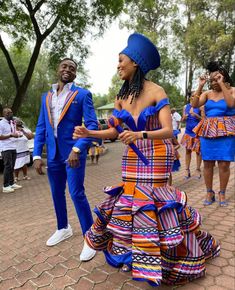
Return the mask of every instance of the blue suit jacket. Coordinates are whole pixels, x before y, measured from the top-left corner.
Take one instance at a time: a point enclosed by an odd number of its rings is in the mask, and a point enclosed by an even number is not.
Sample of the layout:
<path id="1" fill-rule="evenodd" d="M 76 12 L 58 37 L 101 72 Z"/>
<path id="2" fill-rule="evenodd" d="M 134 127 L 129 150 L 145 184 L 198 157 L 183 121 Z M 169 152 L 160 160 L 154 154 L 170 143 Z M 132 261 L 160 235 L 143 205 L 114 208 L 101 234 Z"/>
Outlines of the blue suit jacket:
<path id="1" fill-rule="evenodd" d="M 93 130 L 98 130 L 98 125 L 94 107 L 93 108 L 92 96 L 90 92 L 73 84 L 71 88 L 60 116 L 57 128 L 57 141 L 60 153 L 65 160 L 68 158 L 73 146 L 80 148 L 81 152 L 80 156 L 85 158 L 88 148 L 92 142 L 92 138 L 82 138 L 77 140 L 73 140 L 72 137 L 74 131 L 74 127 L 82 124 L 83 120 L 86 128 Z M 53 92 L 52 90 L 42 95 L 42 101 L 40 113 L 36 129 L 36 133 L 34 141 L 34 149 L 33 156 L 41 156 L 44 144 L 47 144 L 47 160 L 54 160 L 56 153 L 56 144 L 53 129 L 53 127 L 50 110 L 50 103 Z"/>

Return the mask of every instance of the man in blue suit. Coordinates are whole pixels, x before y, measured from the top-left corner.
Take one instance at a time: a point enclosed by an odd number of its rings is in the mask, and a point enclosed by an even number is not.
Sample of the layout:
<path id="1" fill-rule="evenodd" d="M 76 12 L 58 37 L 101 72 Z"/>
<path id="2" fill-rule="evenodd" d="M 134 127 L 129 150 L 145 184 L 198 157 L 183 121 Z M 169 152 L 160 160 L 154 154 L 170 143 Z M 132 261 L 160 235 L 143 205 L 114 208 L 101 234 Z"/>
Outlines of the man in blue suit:
<path id="1" fill-rule="evenodd" d="M 71 59 L 65 58 L 60 63 L 58 69 L 58 83 L 53 85 L 51 90 L 42 96 L 42 101 L 40 113 L 36 130 L 34 145 L 34 167 L 39 174 L 43 174 L 41 156 L 44 144 L 47 145 L 47 170 L 57 221 L 57 230 L 47 241 L 47 246 L 52 246 L 72 236 L 72 228 L 68 223 L 65 192 L 67 179 L 69 191 L 75 207 L 81 226 L 83 234 L 89 229 L 93 222 L 92 216 L 89 204 L 85 194 L 84 185 L 85 165 L 86 161 L 87 149 L 90 145 L 92 140 L 88 138 L 73 140 L 73 135 L 74 127 L 78 125 L 82 125 L 83 120 L 86 127 L 90 129 L 97 130 L 98 126 L 96 115 L 93 105 L 91 93 L 87 90 L 77 86 L 73 82 L 76 77 L 77 64 Z M 85 261 L 92 259 L 96 252 L 85 243 L 79 259 Z"/>

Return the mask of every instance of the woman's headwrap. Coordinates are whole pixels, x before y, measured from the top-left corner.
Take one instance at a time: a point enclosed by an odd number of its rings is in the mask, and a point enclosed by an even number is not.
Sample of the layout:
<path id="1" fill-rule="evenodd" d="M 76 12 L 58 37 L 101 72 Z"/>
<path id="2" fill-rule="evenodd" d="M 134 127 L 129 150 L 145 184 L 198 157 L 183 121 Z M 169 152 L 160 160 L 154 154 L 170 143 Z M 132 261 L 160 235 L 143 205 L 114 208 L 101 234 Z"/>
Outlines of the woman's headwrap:
<path id="1" fill-rule="evenodd" d="M 120 54 L 124 54 L 131 58 L 135 63 L 139 65 L 139 66 L 145 75 L 148 71 L 153 70 L 159 67 L 160 65 L 160 56 L 156 46 L 145 36 L 141 34 L 137 33 L 134 33 L 129 36 L 128 40 L 128 44 L 126 48 L 121 51 Z"/>

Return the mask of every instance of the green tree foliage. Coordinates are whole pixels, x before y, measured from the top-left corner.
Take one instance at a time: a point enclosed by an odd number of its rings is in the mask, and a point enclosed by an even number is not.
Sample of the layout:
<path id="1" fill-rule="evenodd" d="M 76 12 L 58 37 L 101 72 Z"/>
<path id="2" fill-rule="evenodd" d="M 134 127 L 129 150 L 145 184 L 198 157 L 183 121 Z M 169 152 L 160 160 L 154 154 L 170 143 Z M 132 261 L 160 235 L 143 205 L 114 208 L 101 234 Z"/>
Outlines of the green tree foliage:
<path id="1" fill-rule="evenodd" d="M 154 75 L 154 80 L 160 83 L 167 80 L 172 82 L 176 79 L 179 73 L 180 65 L 176 54 L 175 54 L 172 35 L 170 32 L 170 19 L 175 17 L 178 8 L 174 5 L 174 1 L 166 1 L 162 0 L 158 1 L 152 0 L 139 0 L 137 1 L 132 1 L 127 7 L 126 12 L 129 16 L 128 20 L 123 23 L 127 28 L 144 34 L 152 40 L 157 46 L 161 56 L 161 67 L 157 71 L 157 73 L 151 74 L 152 78 Z"/>
<path id="2" fill-rule="evenodd" d="M 126 12 L 130 17 L 121 25 L 125 25 L 128 28 L 144 34 L 150 38 L 157 45 L 161 58 L 161 65 L 159 69 L 150 72 L 147 76 L 147 78 L 152 80 L 163 86 L 167 93 L 173 106 L 179 108 L 183 105 L 184 99 L 180 89 L 176 85 L 180 70 L 180 62 L 175 49 L 174 40 L 171 29 L 171 22 L 170 20 L 175 18 L 178 11 L 175 1 L 168 1 L 162 0 L 158 1 L 152 0 L 140 0 L 136 1 L 132 1 L 127 7 Z"/>
<path id="3" fill-rule="evenodd" d="M 17 116 L 21 118 L 33 129 L 34 129 L 39 112 L 40 105 L 41 101 L 41 94 L 47 90 L 52 82 L 55 80 L 55 71 L 48 67 L 49 58 L 47 54 L 42 53 L 39 57 L 28 89 L 24 99 L 22 100 L 23 104 L 17 113 Z M 10 107 L 13 101 L 16 92 L 14 84 L 14 81 L 11 76 L 9 70 L 6 60 L 2 52 L 0 52 L 0 80 L 1 84 L 0 89 L 0 103 Z M 24 76 L 25 70 L 27 67 L 28 63 L 31 53 L 30 49 L 26 47 L 20 51 L 16 46 L 12 46 L 8 49 L 11 55 L 18 73 L 20 81 Z"/>
<path id="4" fill-rule="evenodd" d="M 123 7 L 123 0 L 118 0 L 114 1 L 100 0 L 89 1 L 83 0 L 22 0 L 18 1 L 14 0 L 2 0 L 0 7 L 0 47 L 6 59 L 13 78 L 16 90 L 16 94 L 12 106 L 12 110 L 16 113 L 20 107 L 24 98 L 34 71 L 35 67 L 43 43 L 50 53 L 50 60 L 52 63 L 76 49 L 77 59 L 80 65 L 88 52 L 88 47 L 84 40 L 91 30 L 95 34 L 101 34 L 107 26 L 107 24 L 121 12 Z M 5 45 L 1 36 L 1 32 L 6 32 L 14 41 L 14 45 L 21 49 L 27 44 L 31 43 L 32 47 L 31 54 L 25 71 L 21 79 L 19 75 L 10 53 Z"/>
<path id="5" fill-rule="evenodd" d="M 107 96 L 108 95 L 94 94 L 93 95 L 93 99 L 94 107 L 97 108 L 101 106 L 106 105 L 108 103 Z"/>
<path id="6" fill-rule="evenodd" d="M 117 95 L 123 83 L 123 79 L 122 81 L 119 76 L 117 75 L 119 74 L 116 74 L 112 77 L 111 84 L 108 91 L 107 98 L 108 103 L 110 103 L 114 102 Z"/>
<path id="7" fill-rule="evenodd" d="M 183 17 L 177 19 L 174 22 L 173 28 L 178 39 L 178 48 L 185 60 L 186 64 L 186 83 L 187 91 L 192 91 L 192 83 L 194 79 L 194 75 L 197 70 L 205 67 L 208 61 L 218 59 L 222 60 L 231 73 L 234 72 L 235 66 L 235 15 L 235 4 L 234 0 L 214 0 L 210 1 L 200 0 L 186 0 L 182 1 L 178 1 L 183 9 L 184 10 Z"/>
<path id="8" fill-rule="evenodd" d="M 51 84 L 57 81 L 56 70 L 56 66 L 51 67 L 49 64 L 50 57 L 49 57 L 48 53 L 42 51 L 39 57 L 36 65 L 34 71 L 30 84 L 23 100 L 22 101 L 22 105 L 18 111 L 17 116 L 21 118 L 33 129 L 34 129 L 37 121 L 41 102 L 41 97 L 42 93 L 47 91 L 51 86 Z M 0 71 L 0 103 L 10 107 L 13 101 L 16 92 L 14 84 L 14 81 L 11 76 L 9 70 L 6 60 L 2 52 L 0 50 L 0 64 L 1 62 Z M 25 47 L 19 50 L 16 46 L 12 45 L 9 49 L 11 56 L 17 70 L 20 81 L 24 76 L 25 70 L 27 67 L 31 52 L 30 48 Z M 87 75 L 83 70 L 79 70 L 77 74 L 76 83 L 81 86 L 90 87 L 87 84 Z"/>

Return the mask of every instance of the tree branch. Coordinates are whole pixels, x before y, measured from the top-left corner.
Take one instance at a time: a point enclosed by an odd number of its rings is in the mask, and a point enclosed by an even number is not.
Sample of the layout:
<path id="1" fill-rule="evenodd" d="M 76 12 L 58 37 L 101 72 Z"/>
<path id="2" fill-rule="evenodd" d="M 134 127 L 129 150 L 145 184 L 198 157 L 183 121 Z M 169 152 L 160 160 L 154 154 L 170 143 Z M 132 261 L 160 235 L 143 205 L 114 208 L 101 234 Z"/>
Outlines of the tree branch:
<path id="1" fill-rule="evenodd" d="M 34 47 L 33 52 L 31 56 L 27 70 L 19 88 L 18 89 L 12 107 L 13 113 L 17 112 L 17 111 L 22 103 L 22 102 L 24 98 L 28 87 L 32 77 L 34 70 L 40 51 L 41 45 L 42 45 L 42 41 L 37 41 Z"/>
<path id="2" fill-rule="evenodd" d="M 2 40 L 1 35 L 0 36 L 0 47 L 3 53 L 4 54 L 8 64 L 8 66 L 11 72 L 15 83 L 16 89 L 16 90 L 18 89 L 20 85 L 20 81 L 15 67 L 14 66 L 13 62 L 12 61 L 9 53 L 4 44 Z"/>
<path id="3" fill-rule="evenodd" d="M 47 0 L 42 0 L 38 2 L 33 9 L 33 14 L 35 14 L 41 7 L 46 1 Z"/>
<path id="4" fill-rule="evenodd" d="M 39 26 L 35 17 L 35 13 L 30 0 L 26 0 L 26 5 L 25 5 L 29 13 L 30 18 L 32 22 L 36 36 L 39 40 L 41 38 L 42 34 L 41 34 Z"/>
<path id="5" fill-rule="evenodd" d="M 46 29 L 46 30 L 42 35 L 43 40 L 47 38 L 52 31 L 54 30 L 58 23 L 60 19 L 59 15 L 57 15 L 55 19 L 48 29 Z"/>

